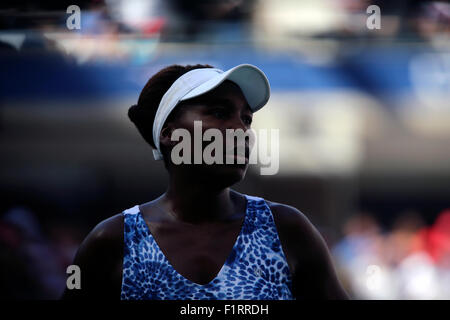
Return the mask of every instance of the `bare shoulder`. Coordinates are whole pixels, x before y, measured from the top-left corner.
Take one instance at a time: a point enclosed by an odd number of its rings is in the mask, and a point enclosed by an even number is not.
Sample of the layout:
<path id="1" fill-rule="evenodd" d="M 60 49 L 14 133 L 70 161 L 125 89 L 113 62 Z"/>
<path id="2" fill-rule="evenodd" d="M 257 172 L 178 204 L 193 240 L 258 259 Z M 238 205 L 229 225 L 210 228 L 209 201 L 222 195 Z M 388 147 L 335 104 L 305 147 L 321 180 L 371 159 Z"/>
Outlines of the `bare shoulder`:
<path id="1" fill-rule="evenodd" d="M 119 213 L 104 220 L 97 224 L 88 235 L 85 240 L 85 242 L 92 243 L 113 243 L 117 241 L 122 241 L 123 237 L 123 227 L 124 221 L 122 213 Z"/>
<path id="2" fill-rule="evenodd" d="M 296 208 L 292 206 L 275 202 L 266 201 L 271 211 L 278 229 L 281 231 L 287 232 L 290 236 L 292 236 L 298 240 L 301 238 L 305 240 L 312 237 L 316 240 L 321 240 L 321 236 L 317 229 L 310 221 L 305 214 Z"/>
<path id="3" fill-rule="evenodd" d="M 119 248 L 120 250 L 123 245 L 123 228 L 124 220 L 122 214 L 117 214 L 102 221 L 95 226 L 86 237 L 81 244 L 75 258 L 76 262 L 84 263 L 97 260 L 108 254 L 112 253 L 114 256 Z"/>
<path id="4" fill-rule="evenodd" d="M 296 208 L 288 205 L 272 202 L 266 200 L 274 219 L 282 246 L 285 252 L 292 270 L 294 271 L 298 269 L 298 265 L 307 262 L 317 261 L 319 259 L 330 256 L 327 244 L 318 230 L 310 221 L 305 214 Z"/>

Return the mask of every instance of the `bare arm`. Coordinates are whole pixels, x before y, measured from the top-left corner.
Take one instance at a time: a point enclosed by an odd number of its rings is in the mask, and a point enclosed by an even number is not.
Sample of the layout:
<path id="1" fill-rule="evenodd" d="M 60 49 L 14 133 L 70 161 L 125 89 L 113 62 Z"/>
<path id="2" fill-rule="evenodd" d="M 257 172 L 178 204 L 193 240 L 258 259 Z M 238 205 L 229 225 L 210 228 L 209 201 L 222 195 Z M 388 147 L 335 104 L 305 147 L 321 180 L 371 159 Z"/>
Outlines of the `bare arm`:
<path id="1" fill-rule="evenodd" d="M 286 205 L 275 203 L 269 203 L 272 212 L 276 223 L 281 243 L 289 264 L 293 277 L 293 294 L 298 299 L 349 299 L 348 295 L 342 287 L 338 279 L 331 255 L 323 238 L 318 231 L 307 218 L 305 215 L 295 208 Z"/>

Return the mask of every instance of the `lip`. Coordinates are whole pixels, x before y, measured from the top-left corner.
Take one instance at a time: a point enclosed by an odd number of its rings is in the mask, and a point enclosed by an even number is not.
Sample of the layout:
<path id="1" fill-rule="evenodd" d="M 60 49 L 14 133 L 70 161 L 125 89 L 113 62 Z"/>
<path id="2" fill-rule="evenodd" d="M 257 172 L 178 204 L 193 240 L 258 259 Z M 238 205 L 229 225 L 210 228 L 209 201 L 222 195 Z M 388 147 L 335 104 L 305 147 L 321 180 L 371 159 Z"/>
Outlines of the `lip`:
<path id="1" fill-rule="evenodd" d="M 233 164 L 249 164 L 249 148 L 246 144 L 245 149 L 245 156 L 241 155 L 238 154 L 238 149 L 237 147 L 232 150 L 228 151 L 230 152 L 226 154 L 226 158 L 230 158 L 234 159 Z M 237 159 L 238 161 L 240 159 L 244 159 L 244 163 L 237 163 Z"/>
<path id="2" fill-rule="evenodd" d="M 227 156 L 226 154 L 226 158 L 232 158 L 234 160 L 232 164 L 239 164 L 237 165 L 248 164 L 249 162 L 249 161 L 248 157 L 239 156 L 239 155 L 228 154 Z M 239 158 L 240 159 L 244 159 L 244 163 L 238 163 Z"/>

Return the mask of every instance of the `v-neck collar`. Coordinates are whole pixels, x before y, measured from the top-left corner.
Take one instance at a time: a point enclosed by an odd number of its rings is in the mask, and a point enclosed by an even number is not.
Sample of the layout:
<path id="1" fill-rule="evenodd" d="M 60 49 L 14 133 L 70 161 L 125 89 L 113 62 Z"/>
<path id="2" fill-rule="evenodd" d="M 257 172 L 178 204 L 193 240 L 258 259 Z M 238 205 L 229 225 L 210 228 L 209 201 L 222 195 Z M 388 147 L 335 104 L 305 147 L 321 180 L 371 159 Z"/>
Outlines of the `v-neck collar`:
<path id="1" fill-rule="evenodd" d="M 249 218 L 249 210 L 251 199 L 247 195 L 243 195 L 245 196 L 246 204 L 245 215 L 242 223 L 240 229 L 240 231 L 235 241 L 231 251 L 228 255 L 227 258 L 214 278 L 206 284 L 200 284 L 188 279 L 176 270 L 168 259 L 166 255 L 161 248 L 152 234 L 149 227 L 146 222 L 138 206 L 137 213 L 141 224 L 142 222 L 144 226 L 145 234 L 149 240 L 154 243 L 156 247 L 161 253 L 163 257 L 164 263 L 168 265 L 172 269 L 176 272 L 177 276 L 183 280 L 191 285 L 197 285 L 195 286 L 205 287 L 210 285 L 218 279 L 222 277 L 226 265 L 228 265 L 235 258 L 236 252 L 241 241 L 242 236 L 247 223 Z"/>

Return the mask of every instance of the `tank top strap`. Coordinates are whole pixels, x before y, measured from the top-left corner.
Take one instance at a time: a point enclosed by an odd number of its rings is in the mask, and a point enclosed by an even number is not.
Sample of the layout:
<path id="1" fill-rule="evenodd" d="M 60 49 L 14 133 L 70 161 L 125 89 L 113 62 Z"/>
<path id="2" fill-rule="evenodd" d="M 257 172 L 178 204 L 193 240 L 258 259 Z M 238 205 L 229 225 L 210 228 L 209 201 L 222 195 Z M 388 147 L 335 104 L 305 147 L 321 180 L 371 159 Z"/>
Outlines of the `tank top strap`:
<path id="1" fill-rule="evenodd" d="M 276 227 L 273 217 L 272 213 L 265 199 L 260 197 L 252 196 L 245 195 L 247 199 L 248 213 L 249 217 L 248 222 L 252 224 L 256 228 L 261 228 L 266 231 L 270 230 L 275 241 L 279 241 L 278 233 Z"/>
<path id="2" fill-rule="evenodd" d="M 124 232 L 125 242 L 129 241 L 131 236 L 136 232 L 136 228 L 138 227 L 139 205 L 135 205 L 134 207 L 127 209 L 122 212 L 122 214 L 124 218 Z"/>
<path id="3" fill-rule="evenodd" d="M 127 209 L 122 212 L 124 219 L 124 265 L 127 266 L 130 264 L 126 261 L 131 257 L 129 256 L 134 256 L 139 253 L 134 250 L 139 247 L 140 243 L 146 240 L 145 237 L 145 230 L 140 222 L 140 214 L 139 205 L 135 205 L 134 207 Z"/>
<path id="4" fill-rule="evenodd" d="M 139 213 L 139 205 L 135 205 L 135 206 L 130 208 L 123 211 L 123 215 L 135 215 Z"/>

